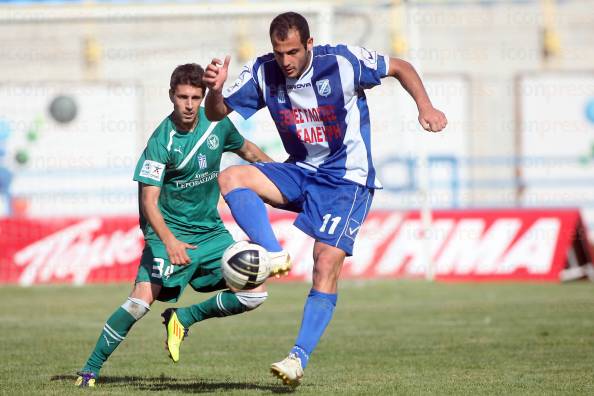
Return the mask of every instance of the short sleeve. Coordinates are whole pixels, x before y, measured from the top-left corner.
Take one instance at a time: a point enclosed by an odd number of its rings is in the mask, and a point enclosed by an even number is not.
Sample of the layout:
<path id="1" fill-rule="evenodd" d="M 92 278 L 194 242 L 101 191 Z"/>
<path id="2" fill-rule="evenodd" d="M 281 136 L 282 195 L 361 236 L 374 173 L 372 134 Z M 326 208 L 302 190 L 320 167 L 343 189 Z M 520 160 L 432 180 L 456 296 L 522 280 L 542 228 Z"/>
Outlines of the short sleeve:
<path id="1" fill-rule="evenodd" d="M 243 67 L 241 72 L 234 84 L 224 90 L 223 95 L 226 105 L 241 115 L 245 119 L 249 118 L 265 105 L 261 92 L 254 75 L 254 62 L 250 62 Z"/>
<path id="2" fill-rule="evenodd" d="M 167 149 L 155 139 L 151 137 L 136 166 L 133 180 L 146 184 L 160 187 L 162 186 L 166 167 L 169 159 L 169 153 Z"/>
<path id="3" fill-rule="evenodd" d="M 243 121 L 240 116 L 236 112 L 232 112 L 224 119 L 218 124 L 225 129 L 225 138 L 224 151 L 231 151 L 238 150 L 242 148 L 245 140 L 243 136 L 239 133 L 237 125 Z"/>
<path id="4" fill-rule="evenodd" d="M 388 73 L 389 65 L 389 57 L 363 47 L 347 46 L 348 50 L 356 59 L 357 64 L 355 70 L 359 69 L 358 86 L 365 89 L 381 84 L 381 78 L 386 77 Z"/>

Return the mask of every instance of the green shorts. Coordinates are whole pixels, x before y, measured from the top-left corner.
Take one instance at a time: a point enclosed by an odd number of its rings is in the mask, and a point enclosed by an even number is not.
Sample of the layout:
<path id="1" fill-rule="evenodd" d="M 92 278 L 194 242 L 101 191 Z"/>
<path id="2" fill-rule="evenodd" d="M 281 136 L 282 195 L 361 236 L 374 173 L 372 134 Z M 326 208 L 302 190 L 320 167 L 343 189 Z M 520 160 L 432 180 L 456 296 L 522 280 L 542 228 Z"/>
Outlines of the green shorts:
<path id="1" fill-rule="evenodd" d="M 220 260 L 225 249 L 235 241 L 228 232 L 220 232 L 193 241 L 180 239 L 187 243 L 196 245 L 198 249 L 186 249 L 192 263 L 183 266 L 170 264 L 164 244 L 159 240 L 146 240 L 135 282 L 148 282 L 163 285 L 157 300 L 167 302 L 177 302 L 186 286 L 190 284 L 193 289 L 200 292 L 209 292 L 227 288 L 222 275 Z"/>

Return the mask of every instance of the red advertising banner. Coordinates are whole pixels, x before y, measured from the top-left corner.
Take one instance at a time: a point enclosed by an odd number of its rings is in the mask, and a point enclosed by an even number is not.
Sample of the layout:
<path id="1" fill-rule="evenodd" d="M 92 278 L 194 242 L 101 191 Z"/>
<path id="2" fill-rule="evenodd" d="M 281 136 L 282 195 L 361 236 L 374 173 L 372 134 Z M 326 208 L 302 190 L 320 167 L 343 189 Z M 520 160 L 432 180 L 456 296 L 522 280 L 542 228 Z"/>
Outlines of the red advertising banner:
<path id="1" fill-rule="evenodd" d="M 109 218 L 92 217 L 81 219 L 0 219 L 0 283 L 16 283 L 26 286 L 34 284 L 55 283 L 71 283 L 77 285 L 92 283 L 132 281 L 135 277 L 139 259 L 144 245 L 143 236 L 138 224 L 138 217 L 120 218 Z"/>
<path id="2" fill-rule="evenodd" d="M 429 266 L 436 279 L 457 281 L 532 280 L 557 282 L 566 278 L 569 270 L 574 278 L 592 273 L 591 254 L 587 245 L 586 234 L 578 210 L 474 210 L 470 211 L 435 211 L 430 226 L 425 232 L 418 212 L 399 212 L 377 211 L 370 213 L 357 238 L 354 256 L 347 259 L 341 274 L 342 278 L 375 278 L 424 277 Z M 88 283 L 117 282 L 131 282 L 134 278 L 144 242 L 135 217 L 103 218 L 93 217 L 80 219 L 0 219 L 0 283 L 27 285 L 50 283 L 69 283 L 77 285 Z M 292 226 L 294 215 L 275 211 L 271 216 L 273 227 L 282 244 L 292 255 L 294 266 L 286 280 L 307 280 L 311 278 L 313 240 Z M 223 219 L 236 239 L 245 238 L 227 214 Z"/>

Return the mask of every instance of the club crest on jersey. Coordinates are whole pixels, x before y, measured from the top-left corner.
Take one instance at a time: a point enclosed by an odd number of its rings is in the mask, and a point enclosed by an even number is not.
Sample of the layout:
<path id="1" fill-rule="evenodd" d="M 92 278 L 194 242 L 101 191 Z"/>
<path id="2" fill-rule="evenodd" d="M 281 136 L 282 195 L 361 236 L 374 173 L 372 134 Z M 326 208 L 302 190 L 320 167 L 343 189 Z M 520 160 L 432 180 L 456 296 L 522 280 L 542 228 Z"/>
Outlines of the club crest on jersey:
<path id="1" fill-rule="evenodd" d="M 219 140 L 218 136 L 214 135 L 210 135 L 207 139 L 207 145 L 209 149 L 214 150 L 218 148 L 219 146 Z"/>
<path id="2" fill-rule="evenodd" d="M 202 170 L 207 168 L 207 161 L 206 156 L 200 153 L 197 157 L 198 161 L 199 169 L 201 169 Z"/>
<path id="3" fill-rule="evenodd" d="M 331 88 L 330 83 L 328 79 L 324 79 L 316 82 L 316 87 L 318 92 L 320 96 L 326 97 L 330 95 L 331 93 Z"/>

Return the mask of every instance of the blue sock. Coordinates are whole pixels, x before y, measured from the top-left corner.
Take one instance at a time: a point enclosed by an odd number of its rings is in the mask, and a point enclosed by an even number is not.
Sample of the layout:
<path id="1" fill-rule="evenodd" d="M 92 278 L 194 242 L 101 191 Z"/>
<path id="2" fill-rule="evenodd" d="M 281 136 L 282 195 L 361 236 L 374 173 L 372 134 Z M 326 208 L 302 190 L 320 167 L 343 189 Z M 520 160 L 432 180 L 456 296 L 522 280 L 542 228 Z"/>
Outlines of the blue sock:
<path id="1" fill-rule="evenodd" d="M 301 326 L 295 345 L 290 352 L 295 354 L 301 359 L 302 367 L 305 369 L 311 354 L 317 345 L 328 324 L 332 318 L 337 300 L 337 294 L 322 293 L 312 288 L 306 300 Z"/>
<path id="2" fill-rule="evenodd" d="M 272 229 L 264 203 L 260 197 L 250 189 L 244 188 L 236 188 L 224 196 L 224 198 L 230 208 L 235 221 L 253 242 L 260 245 L 270 252 L 280 252 L 282 248 L 275 236 Z"/>

